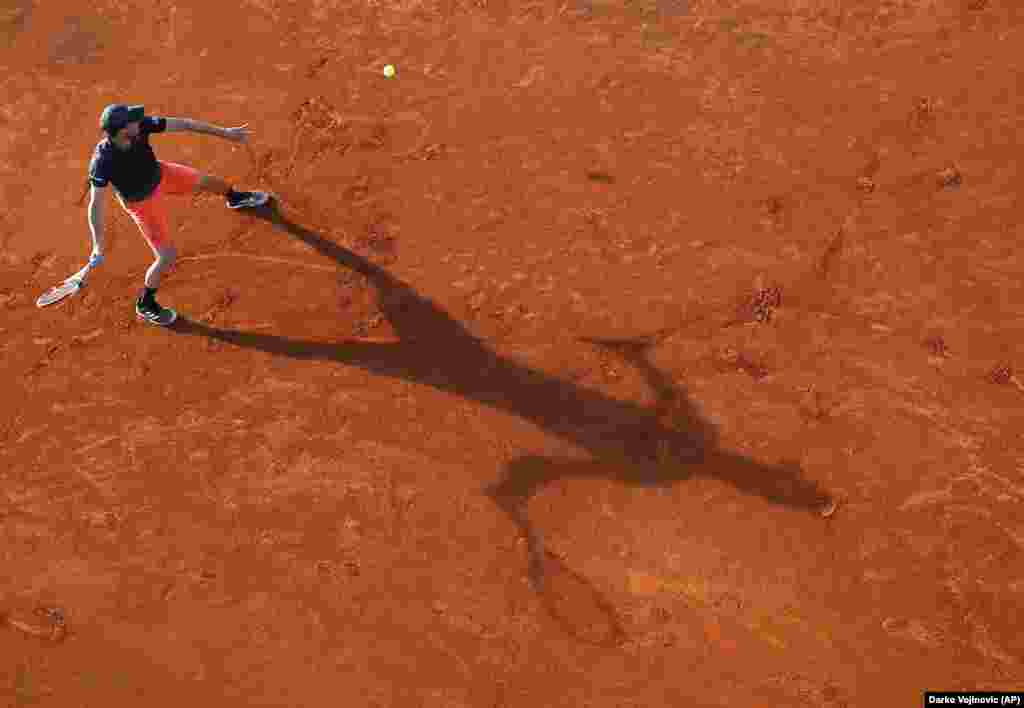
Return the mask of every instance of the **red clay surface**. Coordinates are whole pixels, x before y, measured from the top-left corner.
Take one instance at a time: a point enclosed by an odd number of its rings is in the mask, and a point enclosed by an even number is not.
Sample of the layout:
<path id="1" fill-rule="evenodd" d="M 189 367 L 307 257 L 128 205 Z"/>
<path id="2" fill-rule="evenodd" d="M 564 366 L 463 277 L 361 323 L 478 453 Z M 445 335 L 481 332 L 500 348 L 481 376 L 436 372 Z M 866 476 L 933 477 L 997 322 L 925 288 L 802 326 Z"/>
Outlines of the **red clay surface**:
<path id="1" fill-rule="evenodd" d="M 0 330 L 2 391 L 0 479 L 0 697 L 10 706 L 400 706 L 404 707 L 913 706 L 924 689 L 1020 689 L 1024 684 L 1024 385 L 1016 374 L 1024 333 L 1020 211 L 1022 7 L 1016 0 L 676 2 L 670 0 L 359 2 L 257 0 L 246 2 L 20 2 L 2 6 Z M 34 297 L 85 263 L 90 245 L 81 192 L 102 106 L 120 100 L 145 103 L 150 113 L 252 128 L 249 149 L 202 135 L 155 135 L 156 154 L 279 196 L 274 209 L 231 213 L 216 197 L 180 198 L 170 218 L 181 259 L 159 293 L 182 317 L 171 331 L 136 323 L 131 305 L 151 256 L 134 224 L 113 204 L 107 260 L 78 296 L 40 311 Z M 832 497 L 842 502 L 827 520 L 819 513 Z"/>

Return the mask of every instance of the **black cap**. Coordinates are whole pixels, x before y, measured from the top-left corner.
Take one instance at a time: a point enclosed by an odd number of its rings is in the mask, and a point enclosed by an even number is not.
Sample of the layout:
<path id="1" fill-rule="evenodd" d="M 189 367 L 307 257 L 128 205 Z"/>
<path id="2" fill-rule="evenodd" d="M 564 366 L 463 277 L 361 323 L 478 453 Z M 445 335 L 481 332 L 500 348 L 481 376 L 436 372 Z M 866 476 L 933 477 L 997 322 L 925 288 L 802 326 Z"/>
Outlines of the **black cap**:
<path id="1" fill-rule="evenodd" d="M 107 106 L 104 110 L 101 116 L 100 123 L 101 128 L 111 135 L 115 134 L 128 123 L 144 119 L 144 105 L 111 104 Z"/>

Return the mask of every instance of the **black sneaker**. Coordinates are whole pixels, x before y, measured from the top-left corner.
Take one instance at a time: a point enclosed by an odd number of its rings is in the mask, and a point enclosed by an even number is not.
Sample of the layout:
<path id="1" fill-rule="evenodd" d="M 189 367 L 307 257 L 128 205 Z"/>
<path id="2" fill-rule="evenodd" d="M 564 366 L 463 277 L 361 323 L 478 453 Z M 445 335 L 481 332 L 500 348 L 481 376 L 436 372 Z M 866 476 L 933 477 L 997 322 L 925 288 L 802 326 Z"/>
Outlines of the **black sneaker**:
<path id="1" fill-rule="evenodd" d="M 226 199 L 226 205 L 232 209 L 259 207 L 267 203 L 269 197 L 269 193 L 258 191 L 252 191 L 250 192 L 236 192 L 231 196 Z"/>
<path id="2" fill-rule="evenodd" d="M 169 308 L 165 308 L 156 303 L 155 300 L 149 303 L 145 303 L 140 300 L 136 302 L 136 313 L 138 318 L 149 323 L 161 326 L 167 326 L 171 324 L 176 320 L 177 314 L 175 310 Z"/>

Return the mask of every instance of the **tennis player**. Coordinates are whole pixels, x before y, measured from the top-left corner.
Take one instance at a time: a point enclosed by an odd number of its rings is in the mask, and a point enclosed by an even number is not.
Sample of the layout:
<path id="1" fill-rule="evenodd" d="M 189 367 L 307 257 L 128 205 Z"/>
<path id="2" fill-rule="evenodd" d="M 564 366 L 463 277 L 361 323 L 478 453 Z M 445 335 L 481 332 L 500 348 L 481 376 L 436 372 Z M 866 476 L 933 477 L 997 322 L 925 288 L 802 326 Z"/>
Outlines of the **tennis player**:
<path id="1" fill-rule="evenodd" d="M 165 326 L 175 321 L 177 313 L 158 304 L 155 297 L 162 275 L 174 261 L 177 252 L 169 238 L 164 196 L 208 192 L 224 196 L 228 208 L 236 209 L 257 207 L 267 203 L 269 194 L 257 191 L 236 191 L 225 181 L 185 165 L 157 160 L 148 137 L 153 133 L 188 131 L 213 135 L 238 143 L 244 143 L 249 135 L 245 125 L 233 128 L 222 128 L 191 119 L 147 116 L 142 105 L 113 104 L 104 108 L 99 124 L 107 136 L 96 145 L 89 167 L 88 182 L 91 187 L 88 220 L 92 236 L 93 248 L 88 268 L 101 264 L 104 255 L 103 224 L 107 187 L 111 184 L 122 206 L 135 222 L 157 258 L 145 273 L 144 287 L 135 305 L 137 316 L 148 323 Z"/>

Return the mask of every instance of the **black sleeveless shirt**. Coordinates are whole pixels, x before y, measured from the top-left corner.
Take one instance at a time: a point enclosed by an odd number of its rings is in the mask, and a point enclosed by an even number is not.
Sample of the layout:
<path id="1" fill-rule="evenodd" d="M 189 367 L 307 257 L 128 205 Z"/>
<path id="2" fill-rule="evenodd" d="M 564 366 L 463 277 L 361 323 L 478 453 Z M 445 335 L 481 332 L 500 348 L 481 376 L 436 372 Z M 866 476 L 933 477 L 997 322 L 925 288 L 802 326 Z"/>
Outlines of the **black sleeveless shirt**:
<path id="1" fill-rule="evenodd" d="M 96 187 L 104 187 L 112 183 L 115 189 L 124 201 L 129 202 L 141 201 L 150 195 L 158 186 L 161 176 L 159 163 L 149 142 L 149 134 L 164 132 L 166 128 L 166 118 L 145 116 L 140 123 L 138 137 L 129 150 L 122 150 L 113 145 L 110 138 L 105 138 L 96 145 L 89 167 L 89 183 Z"/>

